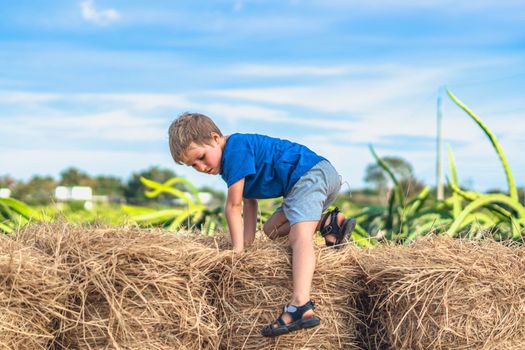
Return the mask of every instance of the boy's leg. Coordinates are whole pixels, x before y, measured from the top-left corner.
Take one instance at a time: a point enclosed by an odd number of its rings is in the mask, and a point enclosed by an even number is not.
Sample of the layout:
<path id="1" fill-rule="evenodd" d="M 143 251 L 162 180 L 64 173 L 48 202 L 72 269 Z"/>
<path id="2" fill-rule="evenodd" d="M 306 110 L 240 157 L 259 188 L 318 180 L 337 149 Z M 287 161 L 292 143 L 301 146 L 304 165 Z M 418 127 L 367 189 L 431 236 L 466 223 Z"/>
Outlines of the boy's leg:
<path id="1" fill-rule="evenodd" d="M 284 211 L 275 211 L 272 215 L 266 222 L 263 227 L 264 232 L 270 239 L 274 239 L 288 235 L 290 232 L 290 226 L 289 222 L 283 212 Z"/>
<path id="2" fill-rule="evenodd" d="M 312 281 L 315 268 L 315 254 L 313 240 L 313 236 L 318 221 L 305 221 L 294 224 L 291 228 L 289 235 L 289 242 L 292 249 L 292 263 L 293 285 L 293 294 L 289 304 L 298 307 L 306 304 L 310 299 L 310 294 Z M 281 316 L 284 323 L 289 325 L 293 320 L 289 312 L 284 312 Z M 313 308 L 305 311 L 302 315 L 302 319 L 308 319 L 314 316 Z M 278 327 L 277 321 L 266 327 Z"/>
<path id="3" fill-rule="evenodd" d="M 288 235 L 290 232 L 290 226 L 289 222 L 286 217 L 282 211 L 277 211 L 267 220 L 263 226 L 263 231 L 270 239 L 274 239 Z M 345 219 L 345 217 L 342 213 L 338 213 L 337 218 L 337 223 L 341 227 Z M 328 241 L 333 242 L 337 241 L 335 235 L 330 234 L 324 237 Z M 320 231 L 321 227 L 321 220 L 319 220 L 316 226 L 315 231 Z M 331 217 L 329 216 L 324 224 L 328 226 L 331 222 Z"/>
<path id="4" fill-rule="evenodd" d="M 317 221 L 306 221 L 294 224 L 291 228 L 289 235 L 289 242 L 292 249 L 292 263 L 293 285 L 293 294 L 290 304 L 297 306 L 303 305 L 310 300 L 311 286 L 316 263 L 315 251 L 314 250 L 313 236 L 317 225 Z M 313 314 L 313 310 L 308 310 L 304 316 L 309 317 Z M 290 322 L 289 315 L 284 314 L 284 320 L 286 323 Z"/>

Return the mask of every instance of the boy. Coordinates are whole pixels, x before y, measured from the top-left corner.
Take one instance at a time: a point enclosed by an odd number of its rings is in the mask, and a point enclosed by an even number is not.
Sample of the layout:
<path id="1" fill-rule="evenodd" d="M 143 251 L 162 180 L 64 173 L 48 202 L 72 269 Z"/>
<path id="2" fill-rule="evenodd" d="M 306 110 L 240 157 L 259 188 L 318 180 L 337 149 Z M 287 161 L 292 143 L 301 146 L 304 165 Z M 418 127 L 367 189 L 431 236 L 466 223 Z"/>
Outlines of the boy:
<path id="1" fill-rule="evenodd" d="M 258 206 L 257 199 L 266 198 L 284 197 L 283 203 L 264 225 L 263 230 L 271 239 L 288 235 L 292 253 L 293 294 L 289 304 L 285 305 L 282 313 L 276 320 L 262 329 L 262 335 L 272 337 L 277 336 L 304 328 L 314 327 L 320 324 L 320 319 L 313 314 L 314 304 L 310 299 L 311 284 L 315 267 L 313 236 L 316 230 L 320 230 L 328 246 L 338 246 L 355 227 L 355 218 L 346 219 L 337 209 L 325 214 L 321 220 L 323 211 L 334 201 L 341 186 L 340 176 L 329 162 L 306 147 L 289 141 L 253 134 L 233 134 L 225 137 L 208 116 L 196 113 L 184 113 L 172 123 L 169 129 L 169 143 L 172 156 L 177 163 L 189 165 L 200 172 L 215 175 L 220 174 L 228 186 L 225 212 L 234 251 L 240 252 L 254 241 Z"/>

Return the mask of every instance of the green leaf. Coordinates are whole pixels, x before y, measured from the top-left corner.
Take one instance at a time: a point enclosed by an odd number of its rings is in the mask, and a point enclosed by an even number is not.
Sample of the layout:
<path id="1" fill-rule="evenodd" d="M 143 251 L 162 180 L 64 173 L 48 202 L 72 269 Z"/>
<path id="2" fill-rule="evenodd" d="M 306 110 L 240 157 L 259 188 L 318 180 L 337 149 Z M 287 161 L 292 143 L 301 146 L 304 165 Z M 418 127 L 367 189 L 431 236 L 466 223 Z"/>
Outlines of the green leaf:
<path id="1" fill-rule="evenodd" d="M 511 220 L 511 226 L 512 234 L 512 238 L 516 240 L 521 238 L 521 235 L 523 230 L 525 226 L 522 226 L 520 222 L 517 218 L 512 217 Z"/>
<path id="2" fill-rule="evenodd" d="M 392 230 L 394 225 L 394 215 L 396 203 L 395 204 L 395 199 L 397 196 L 399 206 L 402 206 L 404 202 L 404 197 L 399 183 L 393 172 L 390 168 L 376 153 L 372 145 L 369 145 L 369 148 L 374 158 L 380 167 L 385 170 L 393 182 L 395 187 L 394 186 L 395 195 L 392 193 L 389 199 L 388 210 L 388 215 L 385 224 L 385 229 Z M 399 219 L 399 222 L 403 222 L 402 215 Z"/>
<path id="3" fill-rule="evenodd" d="M 399 202 L 401 205 L 404 201 L 404 197 L 400 186 L 398 181 L 393 172 L 387 164 L 387 163 L 382 160 L 376 153 L 372 145 L 369 145 L 369 148 L 374 158 L 380 167 L 384 169 L 387 173 L 393 182 L 394 184 L 396 193 L 398 197 Z"/>
<path id="4" fill-rule="evenodd" d="M 404 243 L 407 243 L 415 239 L 416 237 L 426 235 L 428 232 L 439 229 L 443 229 L 450 224 L 452 220 L 447 218 L 441 218 L 437 217 L 432 220 L 427 221 L 426 223 L 420 225 L 409 233 L 406 238 Z"/>
<path id="5" fill-rule="evenodd" d="M 151 208 L 145 207 L 132 206 L 126 205 L 122 205 L 122 207 L 121 207 L 123 212 L 129 215 L 133 215 L 133 216 L 156 212 L 156 210 Z"/>
<path id="6" fill-rule="evenodd" d="M 189 197 L 188 193 L 182 191 L 176 188 L 155 182 L 156 181 L 149 180 L 141 176 L 140 180 L 145 186 L 150 187 L 153 191 L 145 191 L 145 195 L 150 198 L 153 198 L 164 192 L 168 193 L 182 200 L 187 204 L 193 204 L 194 200 Z"/>
<path id="7" fill-rule="evenodd" d="M 205 206 L 196 204 L 197 205 L 192 205 L 187 208 L 182 210 L 182 211 L 169 226 L 168 229 L 173 230 L 179 228 L 179 227 L 188 217 L 197 212 L 202 212 L 205 208 Z"/>
<path id="8" fill-rule="evenodd" d="M 178 217 L 184 211 L 180 209 L 169 209 L 165 210 L 155 211 L 154 212 L 133 216 L 129 219 L 144 224 L 151 224 L 151 225 L 168 221 Z"/>
<path id="9" fill-rule="evenodd" d="M 407 220 L 407 218 L 415 216 L 421 208 L 424 203 L 428 197 L 430 192 L 430 188 L 426 186 L 420 191 L 420 192 L 412 201 L 407 204 L 408 209 L 404 212 L 405 216 L 405 220 Z"/>
<path id="10" fill-rule="evenodd" d="M 520 219 L 525 217 L 525 207 L 520 203 L 512 198 L 508 196 L 501 194 L 492 194 L 488 195 L 483 195 L 478 198 L 466 206 L 464 210 L 461 213 L 454 221 L 447 233 L 451 236 L 454 236 L 463 225 L 462 224 L 468 215 L 478 209 L 488 204 L 493 203 L 502 203 L 506 205 L 514 210 L 518 213 L 518 218 Z"/>
<path id="11" fill-rule="evenodd" d="M 375 245 L 376 245 L 376 240 L 371 237 L 368 234 L 359 224 L 356 224 L 354 230 L 350 235 L 349 239 L 357 244 L 358 246 L 363 247 L 371 247 Z"/>
<path id="12" fill-rule="evenodd" d="M 40 213 L 37 211 L 32 209 L 31 207 L 24 203 L 12 198 L 0 198 L 0 203 L 2 203 L 13 211 L 21 215 L 26 218 L 41 221 L 49 221 L 49 219 L 44 213 Z"/>
<path id="13" fill-rule="evenodd" d="M 13 228 L 12 228 L 5 223 L 6 222 L 0 222 L 0 231 L 2 231 L 6 233 L 11 233 L 13 232 Z"/>
<path id="14" fill-rule="evenodd" d="M 447 89 L 447 93 L 454 103 L 456 104 L 466 112 L 481 128 L 490 140 L 496 152 L 499 157 L 504 169 L 507 180 L 509 192 L 510 197 L 518 202 L 518 194 L 514 179 L 509 165 L 500 146 L 496 137 L 478 116 L 459 100 L 451 91 Z"/>
<path id="15" fill-rule="evenodd" d="M 451 185 L 454 187 L 459 189 L 457 174 L 454 157 L 450 145 L 448 145 L 448 155 L 449 163 L 452 179 Z M 453 191 L 452 198 L 453 213 L 453 217 L 455 218 L 460 215 L 462 209 L 461 202 L 461 198 L 459 194 L 455 191 Z"/>
<path id="16" fill-rule="evenodd" d="M 477 213 L 473 213 L 466 216 L 462 223 L 462 226 L 466 226 L 472 223 L 479 223 L 482 227 L 486 227 L 496 225 L 496 221 L 487 214 L 482 212 L 475 212 Z"/>
<path id="17" fill-rule="evenodd" d="M 483 194 L 477 192 L 465 191 L 462 190 L 458 187 L 452 183 L 449 183 L 450 186 L 454 193 L 455 193 L 466 199 L 466 200 L 473 201 L 483 196 Z M 490 210 L 495 214 L 508 218 L 512 216 L 510 212 L 496 203 L 488 203 L 485 207 Z M 454 217 L 460 216 L 459 215 Z"/>

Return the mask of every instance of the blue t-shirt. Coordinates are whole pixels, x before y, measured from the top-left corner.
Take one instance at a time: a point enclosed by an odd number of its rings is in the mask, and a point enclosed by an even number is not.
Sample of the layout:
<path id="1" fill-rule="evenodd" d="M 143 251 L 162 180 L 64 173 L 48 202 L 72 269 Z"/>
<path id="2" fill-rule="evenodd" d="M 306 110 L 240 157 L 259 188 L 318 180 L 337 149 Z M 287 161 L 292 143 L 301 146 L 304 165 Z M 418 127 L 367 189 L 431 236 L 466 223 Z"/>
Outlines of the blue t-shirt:
<path id="1" fill-rule="evenodd" d="M 303 175 L 315 165 L 324 158 L 302 145 L 285 140 L 254 134 L 232 134 L 227 140 L 223 151 L 221 163 L 222 171 L 221 175 L 228 187 L 245 177 L 243 198 L 273 198 L 286 195 L 299 179 Z"/>

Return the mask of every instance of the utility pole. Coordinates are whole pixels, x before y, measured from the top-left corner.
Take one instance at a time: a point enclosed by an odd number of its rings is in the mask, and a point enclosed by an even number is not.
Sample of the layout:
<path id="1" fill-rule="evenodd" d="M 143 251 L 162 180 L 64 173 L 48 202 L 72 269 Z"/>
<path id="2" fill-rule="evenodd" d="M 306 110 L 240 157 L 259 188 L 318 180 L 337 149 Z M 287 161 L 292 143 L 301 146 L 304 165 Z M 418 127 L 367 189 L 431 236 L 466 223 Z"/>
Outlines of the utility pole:
<path id="1" fill-rule="evenodd" d="M 443 90 L 441 88 L 438 93 L 437 106 L 437 125 L 436 148 L 436 177 L 437 185 L 436 183 L 437 193 L 437 199 L 440 201 L 444 200 L 444 193 L 442 177 L 442 159 L 441 161 L 442 153 L 442 130 L 441 126 L 442 122 L 442 99 L 441 95 Z"/>

